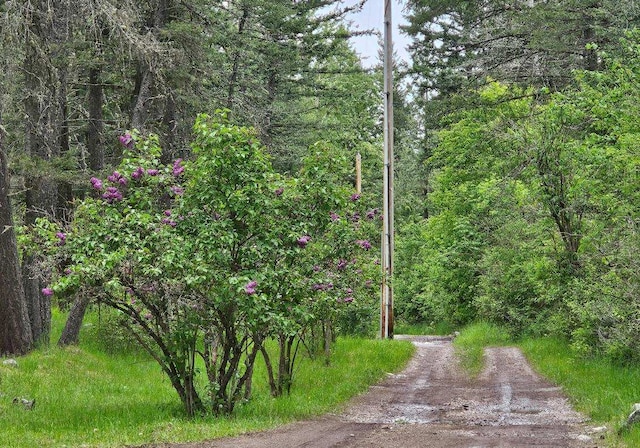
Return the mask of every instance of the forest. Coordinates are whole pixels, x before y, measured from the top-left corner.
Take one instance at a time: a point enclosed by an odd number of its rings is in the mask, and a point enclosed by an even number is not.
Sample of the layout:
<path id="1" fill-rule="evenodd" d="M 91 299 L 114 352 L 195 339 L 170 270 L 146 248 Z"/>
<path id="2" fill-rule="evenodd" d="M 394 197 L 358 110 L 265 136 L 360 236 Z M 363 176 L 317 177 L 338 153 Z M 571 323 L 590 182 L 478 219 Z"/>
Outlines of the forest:
<path id="1" fill-rule="evenodd" d="M 383 144 L 382 63 L 365 68 L 350 40 L 355 34 L 377 38 L 375 30 L 356 30 L 348 18 L 367 2 L 266 0 L 9 0 L 0 2 L 0 356 L 21 356 L 41 347 L 78 345 L 84 323 L 99 311 L 112 332 L 151 356 L 179 399 L 185 415 L 228 415 L 251 396 L 254 366 L 264 362 L 269 390 L 274 397 L 289 394 L 303 352 L 329 360 L 339 336 L 376 337 L 379 322 Z M 394 97 L 396 240 L 393 286 L 396 323 L 446 333 L 480 321 L 498 325 L 514 338 L 548 336 L 563 338 L 580 357 L 605 359 L 623 367 L 640 364 L 640 79 L 640 5 L 633 1 L 593 0 L 407 0 L 402 3 L 411 60 L 395 60 Z M 355 159 L 362 156 L 362 191 L 356 191 Z M 61 332 L 52 338 L 52 318 L 62 318 Z"/>

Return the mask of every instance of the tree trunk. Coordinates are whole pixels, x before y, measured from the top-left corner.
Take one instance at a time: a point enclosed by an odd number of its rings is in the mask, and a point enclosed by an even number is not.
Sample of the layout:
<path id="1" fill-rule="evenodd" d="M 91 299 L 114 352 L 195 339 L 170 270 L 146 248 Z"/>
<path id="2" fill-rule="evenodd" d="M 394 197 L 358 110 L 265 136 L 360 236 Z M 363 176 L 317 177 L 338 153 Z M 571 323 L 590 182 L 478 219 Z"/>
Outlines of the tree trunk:
<path id="1" fill-rule="evenodd" d="M 155 108 L 153 103 L 161 86 L 161 78 L 158 74 L 160 69 L 147 60 L 140 59 L 138 62 L 138 70 L 131 114 L 131 127 L 143 131 L 147 127 L 150 113 L 154 110 L 158 113 L 157 106 Z M 172 5 L 170 0 L 156 0 L 155 8 L 147 26 L 158 41 L 162 40 L 161 32 L 166 26 L 170 19 L 169 14 Z M 154 119 L 159 118 L 155 115 Z"/>
<path id="2" fill-rule="evenodd" d="M 267 372 L 268 380 L 272 397 L 278 397 L 280 394 L 278 388 L 277 383 L 275 379 L 273 367 L 270 357 L 265 347 L 261 344 L 260 350 L 263 355 Z"/>
<path id="3" fill-rule="evenodd" d="M 169 164 L 175 155 L 176 140 L 175 135 L 177 129 L 176 106 L 172 91 L 168 91 L 166 94 L 165 105 L 163 117 L 163 132 L 161 162 L 164 164 Z"/>
<path id="4" fill-rule="evenodd" d="M 325 364 L 328 365 L 330 364 L 331 352 L 331 347 L 333 340 L 332 324 L 328 319 L 324 325 L 324 344 Z"/>
<path id="5" fill-rule="evenodd" d="M 9 197 L 9 183 L 7 161 L 6 157 L 1 146 L 2 140 L 2 131 L 0 130 L 0 261 L 0 356 L 24 354 L 32 348 L 33 342 L 26 303 L 21 281 L 16 239 L 14 230 Z"/>
<path id="6" fill-rule="evenodd" d="M 148 104 L 151 100 L 151 93 L 153 80 L 153 76 L 147 64 L 141 62 L 137 79 L 138 79 L 134 101 L 131 116 L 131 127 L 134 129 L 143 130 L 147 119 L 147 115 L 149 104 Z"/>
<path id="7" fill-rule="evenodd" d="M 560 154 L 551 149 L 543 149 L 537 157 L 537 167 L 546 206 L 556 225 L 564 246 L 567 263 L 570 272 L 575 273 L 579 272 L 581 265 L 578 255 L 582 234 L 582 210 L 576 204 L 572 204 L 568 194 L 568 190 L 570 181 L 560 165 Z"/>
<path id="8" fill-rule="evenodd" d="M 59 346 L 76 345 L 79 341 L 79 335 L 84 317 L 90 301 L 89 296 L 83 295 L 77 297 L 72 306 L 65 325 L 57 344 Z"/>
<path id="9" fill-rule="evenodd" d="M 34 256 L 29 255 L 23 258 L 22 271 L 22 285 L 25 296 L 32 334 L 32 338 L 35 343 L 39 342 L 42 337 L 46 337 L 49 333 L 48 328 L 45 324 L 50 316 L 50 307 L 45 304 L 50 301 L 43 296 L 41 291 L 44 286 L 44 283 L 36 271 L 39 264 Z"/>
<path id="10" fill-rule="evenodd" d="M 232 70 L 229 80 L 229 83 L 227 95 L 227 109 L 233 110 L 235 91 L 239 74 L 240 54 L 240 50 L 238 46 L 233 46 L 234 50 Z M 249 15 L 249 5 L 245 4 L 243 7 L 243 12 L 238 25 L 238 32 L 237 37 L 238 39 L 242 38 Z"/>
<path id="11" fill-rule="evenodd" d="M 101 171 L 104 167 L 104 148 L 102 140 L 103 126 L 103 113 L 102 109 L 103 105 L 103 89 L 101 81 L 101 70 L 97 67 L 92 67 L 89 71 L 88 104 L 89 119 L 87 133 L 87 148 L 89 155 L 89 168 L 94 171 Z"/>
<path id="12" fill-rule="evenodd" d="M 59 186 L 48 162 L 69 149 L 69 136 L 67 114 L 67 77 L 70 4 L 68 0 L 40 1 L 27 2 L 24 11 L 24 21 L 28 24 L 24 65 L 25 87 L 24 102 L 26 134 L 26 153 L 45 167 L 26 173 L 26 208 L 25 225 L 32 226 L 38 217 L 66 217 L 65 208 L 71 192 L 70 186 Z M 29 254 L 23 260 L 22 270 L 24 291 L 30 314 L 32 335 L 35 342 L 48 343 L 51 323 L 51 299 L 40 292 L 48 281 L 48 273 L 42 270 L 39 254 Z"/>

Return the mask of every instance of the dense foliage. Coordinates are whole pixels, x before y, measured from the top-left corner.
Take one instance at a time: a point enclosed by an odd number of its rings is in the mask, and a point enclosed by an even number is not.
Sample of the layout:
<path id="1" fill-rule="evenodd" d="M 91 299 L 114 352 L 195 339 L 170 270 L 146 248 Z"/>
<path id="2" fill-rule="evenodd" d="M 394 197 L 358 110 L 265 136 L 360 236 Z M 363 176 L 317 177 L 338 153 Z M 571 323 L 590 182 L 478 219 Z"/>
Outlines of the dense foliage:
<path id="1" fill-rule="evenodd" d="M 598 71 L 577 72 L 576 87 L 552 94 L 492 82 L 479 91 L 479 104 L 449 116 L 428 159 L 431 191 L 429 195 L 430 218 L 402 229 L 399 245 L 399 308 L 406 319 L 447 320 L 458 325 L 480 318 L 506 325 L 514 334 L 561 334 L 572 338 L 574 346 L 586 354 L 597 351 L 624 362 L 637 361 L 640 307 L 636 296 L 640 282 L 635 254 L 638 250 L 638 203 L 639 167 L 637 111 L 638 103 L 637 77 L 640 72 L 640 49 L 636 33 L 623 42 L 620 55 L 605 57 L 606 70 Z"/>

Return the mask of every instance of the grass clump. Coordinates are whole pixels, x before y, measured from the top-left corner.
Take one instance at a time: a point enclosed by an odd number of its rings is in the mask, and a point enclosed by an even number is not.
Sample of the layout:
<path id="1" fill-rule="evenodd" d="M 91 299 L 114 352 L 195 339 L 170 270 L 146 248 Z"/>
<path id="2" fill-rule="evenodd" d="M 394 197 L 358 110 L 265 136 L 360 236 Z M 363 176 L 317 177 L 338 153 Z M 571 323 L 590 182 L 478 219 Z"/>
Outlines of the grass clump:
<path id="1" fill-rule="evenodd" d="M 464 328 L 454 341 L 454 345 L 456 353 L 460 359 L 462 365 L 471 376 L 476 376 L 481 372 L 484 365 L 484 348 L 490 346 L 497 346 L 504 345 L 510 342 L 511 338 L 505 330 L 495 325 L 485 322 L 479 322 Z"/>
<path id="2" fill-rule="evenodd" d="M 117 447 L 150 443 L 197 441 L 268 428 L 297 419 L 308 417 L 337 409 L 349 398 L 364 391 L 387 373 L 401 369 L 412 355 L 413 347 L 409 342 L 339 338 L 335 346 L 330 366 L 325 366 L 324 357 L 313 359 L 304 356 L 298 364 L 291 395 L 275 399 L 270 396 L 263 362 L 256 363 L 252 400 L 239 405 L 232 417 L 205 416 L 192 419 L 184 417 L 182 404 L 156 362 L 138 350 L 128 350 L 127 342 L 113 337 L 105 339 L 103 324 L 110 328 L 111 321 L 97 318 L 96 314 L 89 316 L 78 347 L 62 349 L 54 346 L 36 350 L 26 356 L 18 358 L 18 368 L 0 365 L 0 446 L 9 448 L 44 447 Z M 12 403 L 14 397 L 35 398 L 37 403 L 32 411 Z M 115 351 L 113 346 L 120 344 L 123 351 Z M 65 319 L 58 312 L 54 319 Z M 61 326 L 54 323 L 54 331 Z"/>

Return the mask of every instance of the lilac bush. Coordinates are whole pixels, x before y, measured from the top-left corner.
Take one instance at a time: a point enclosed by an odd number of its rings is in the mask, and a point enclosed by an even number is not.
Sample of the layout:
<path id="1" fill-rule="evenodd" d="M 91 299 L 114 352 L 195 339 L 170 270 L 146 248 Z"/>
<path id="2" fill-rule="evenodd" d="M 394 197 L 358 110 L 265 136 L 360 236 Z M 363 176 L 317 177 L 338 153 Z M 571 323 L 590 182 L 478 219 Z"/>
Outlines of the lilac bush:
<path id="1" fill-rule="evenodd" d="M 274 173 L 265 151 L 252 130 L 228 124 L 223 117 L 200 116 L 195 123 L 192 158 L 188 161 L 177 159 L 166 166 L 160 163 L 161 148 L 155 135 L 143 140 L 134 132 L 119 138 L 125 149 L 123 162 L 106 179 L 90 178 L 91 193 L 79 205 L 70 229 L 56 238 L 69 262 L 48 293 L 70 294 L 81 290 L 121 313 L 122 321 L 140 345 L 150 353 L 166 374 L 190 416 L 200 412 L 229 413 L 249 389 L 255 359 L 261 352 L 267 362 L 269 382 L 274 396 L 290 390 L 297 352 L 302 342 L 311 348 L 314 338 L 321 341 L 326 355 L 337 332 L 353 330 L 354 322 L 347 318 L 370 308 L 379 276 L 371 243 L 379 232 L 377 220 L 352 219 L 367 213 L 364 200 L 344 182 L 351 168 L 343 155 L 329 146 L 315 146 L 298 176 L 286 178 Z M 263 342 L 272 338 L 278 342 L 278 363 L 271 363 Z M 361 319 L 357 325 L 371 325 L 371 315 Z"/>

